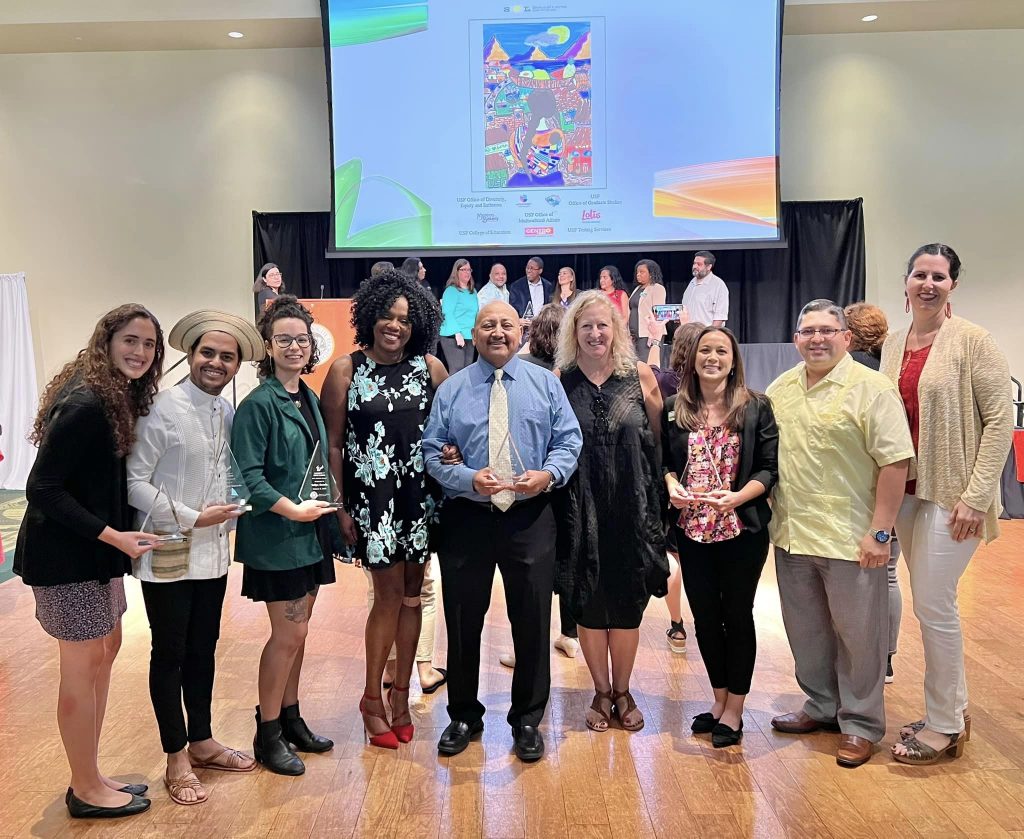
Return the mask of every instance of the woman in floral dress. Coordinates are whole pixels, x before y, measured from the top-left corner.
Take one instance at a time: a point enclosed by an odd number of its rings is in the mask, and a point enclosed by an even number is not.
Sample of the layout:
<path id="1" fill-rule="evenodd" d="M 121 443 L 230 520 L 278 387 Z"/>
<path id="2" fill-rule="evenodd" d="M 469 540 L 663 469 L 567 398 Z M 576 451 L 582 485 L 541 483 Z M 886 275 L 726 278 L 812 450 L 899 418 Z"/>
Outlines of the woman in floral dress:
<path id="1" fill-rule="evenodd" d="M 439 361 L 425 352 L 435 342 L 442 315 L 437 305 L 403 273 L 388 269 L 361 286 L 353 300 L 352 320 L 360 350 L 334 362 L 323 386 L 322 401 L 328 429 L 330 468 L 345 504 L 338 514 L 343 535 L 372 574 L 374 598 L 365 629 L 366 681 L 360 708 L 368 737 L 373 745 L 391 749 L 412 738 L 413 727 L 408 707 L 408 691 L 422 620 L 420 592 L 429 551 L 429 528 L 436 520 L 436 502 L 440 494 L 430 489 L 422 458 L 422 434 L 435 390 L 448 375 Z M 393 718 L 388 722 L 380 692 L 382 674 L 393 643 L 398 651 L 394 682 L 388 694 Z"/>

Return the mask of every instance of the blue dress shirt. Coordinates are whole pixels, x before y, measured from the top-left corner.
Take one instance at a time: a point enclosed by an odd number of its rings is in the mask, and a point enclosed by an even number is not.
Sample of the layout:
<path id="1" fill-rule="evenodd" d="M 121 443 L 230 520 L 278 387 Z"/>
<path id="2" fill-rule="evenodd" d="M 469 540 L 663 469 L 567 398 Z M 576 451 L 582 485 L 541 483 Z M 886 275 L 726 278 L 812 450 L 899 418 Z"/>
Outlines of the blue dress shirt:
<path id="1" fill-rule="evenodd" d="M 436 393 L 423 436 L 423 453 L 428 473 L 440 483 L 448 496 L 489 502 L 491 498 L 478 494 L 473 488 L 473 475 L 489 464 L 489 442 L 488 429 L 490 396 L 495 367 L 481 358 L 442 383 Z M 582 446 L 581 429 L 560 381 L 549 371 L 514 356 L 503 367 L 502 383 L 508 393 L 509 427 L 525 470 L 548 470 L 555 478 L 555 486 L 563 486 L 574 473 Z M 440 452 L 446 443 L 455 443 L 461 449 L 463 464 L 443 465 Z M 513 453 L 514 470 L 519 466 Z"/>

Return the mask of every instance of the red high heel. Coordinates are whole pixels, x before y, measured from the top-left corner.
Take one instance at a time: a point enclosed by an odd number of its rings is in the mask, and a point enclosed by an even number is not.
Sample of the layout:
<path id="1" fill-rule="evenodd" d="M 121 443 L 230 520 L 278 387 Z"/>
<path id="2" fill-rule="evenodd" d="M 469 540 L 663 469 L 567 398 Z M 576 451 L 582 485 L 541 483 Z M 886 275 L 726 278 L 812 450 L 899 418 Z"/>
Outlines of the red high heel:
<path id="1" fill-rule="evenodd" d="M 371 734 L 364 718 L 364 732 L 369 743 L 373 746 L 394 750 L 398 748 L 399 742 L 394 731 L 390 729 L 380 734 Z M 366 701 L 380 701 L 382 697 L 372 697 L 364 694 L 359 703 L 359 712 L 365 717 L 375 717 L 383 720 L 386 724 L 388 721 L 385 713 L 368 710 L 366 706 Z"/>
<path id="2" fill-rule="evenodd" d="M 414 725 L 411 723 L 407 724 L 392 724 L 391 729 L 396 736 L 398 741 L 402 743 L 408 743 L 413 739 L 414 731 Z M 408 693 L 409 686 L 402 688 L 394 684 L 388 691 L 388 704 L 392 706 L 391 695 L 393 691 Z"/>

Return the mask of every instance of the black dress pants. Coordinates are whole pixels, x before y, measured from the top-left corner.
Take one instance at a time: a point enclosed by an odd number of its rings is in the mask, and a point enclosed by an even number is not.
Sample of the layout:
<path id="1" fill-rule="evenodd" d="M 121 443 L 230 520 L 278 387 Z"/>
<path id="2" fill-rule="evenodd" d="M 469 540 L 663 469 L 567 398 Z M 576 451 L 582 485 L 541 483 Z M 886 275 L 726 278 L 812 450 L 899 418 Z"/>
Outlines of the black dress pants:
<path id="1" fill-rule="evenodd" d="M 220 630 L 221 615 L 227 580 L 225 576 L 220 578 L 156 583 L 143 581 L 142 590 L 152 635 L 152 645 L 149 676 L 150 694 L 159 729 L 163 751 L 168 754 L 179 752 L 189 743 L 211 738 L 211 707 L 215 665 L 215 652 Z"/>
<path id="2" fill-rule="evenodd" d="M 466 499 L 448 499 L 441 511 L 441 542 L 438 553 L 442 580 L 443 602 L 448 635 L 448 713 L 452 720 L 473 723 L 483 718 L 485 708 L 478 698 L 481 636 L 490 601 L 495 567 L 501 571 L 516 660 L 512 681 L 511 706 L 507 719 L 511 726 L 540 724 L 550 693 L 550 624 L 555 552 L 555 522 L 549 496 L 544 494 L 516 504 L 506 512 Z"/>
<path id="3" fill-rule="evenodd" d="M 680 530 L 676 534 L 683 585 L 694 619 L 695 634 L 712 688 L 727 689 L 731 694 L 742 695 L 749 693 L 756 653 L 756 634 L 752 610 L 757 586 L 767 555 L 769 539 L 767 528 L 755 533 L 744 530 L 735 538 L 720 542 L 706 543 L 691 540 Z"/>

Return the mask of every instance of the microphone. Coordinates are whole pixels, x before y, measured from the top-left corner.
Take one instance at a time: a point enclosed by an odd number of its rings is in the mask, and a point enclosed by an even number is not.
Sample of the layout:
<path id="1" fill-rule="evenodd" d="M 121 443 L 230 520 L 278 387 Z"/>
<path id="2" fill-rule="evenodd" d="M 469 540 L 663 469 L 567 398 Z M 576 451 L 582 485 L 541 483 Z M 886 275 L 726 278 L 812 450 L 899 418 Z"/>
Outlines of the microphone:
<path id="1" fill-rule="evenodd" d="M 320 299 L 324 299 L 324 293 L 325 285 L 321 283 L 320 288 Z"/>

